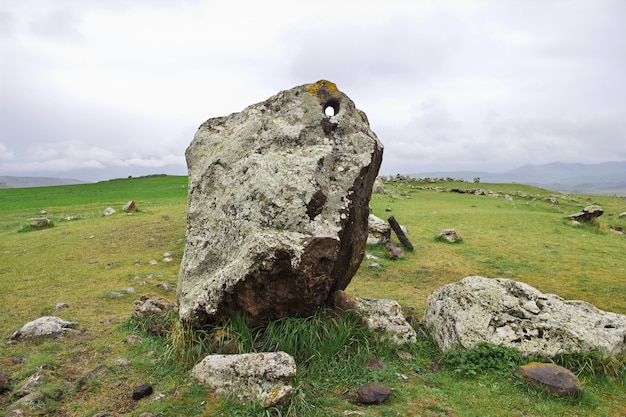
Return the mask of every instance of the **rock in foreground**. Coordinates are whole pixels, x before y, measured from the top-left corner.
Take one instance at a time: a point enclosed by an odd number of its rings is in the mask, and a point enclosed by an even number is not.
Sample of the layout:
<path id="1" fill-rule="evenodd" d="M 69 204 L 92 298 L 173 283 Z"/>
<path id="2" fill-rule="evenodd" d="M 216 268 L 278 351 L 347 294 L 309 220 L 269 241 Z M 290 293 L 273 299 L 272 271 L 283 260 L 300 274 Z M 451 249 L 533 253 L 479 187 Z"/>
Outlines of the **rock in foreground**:
<path id="1" fill-rule="evenodd" d="M 267 407 L 274 406 L 287 400 L 293 392 L 293 387 L 289 384 L 296 373 L 296 366 L 294 358 L 283 352 L 267 352 L 235 355 L 210 355 L 206 357 L 192 369 L 192 376 L 215 391 L 220 395 L 236 399 L 243 402 L 256 401 Z"/>
<path id="2" fill-rule="evenodd" d="M 626 353 L 626 316 L 600 310 L 585 301 L 565 300 L 555 294 L 544 294 L 524 283 L 501 278 L 491 279 L 472 275 L 458 282 L 443 286 L 429 295 L 423 321 L 430 328 L 433 337 L 441 350 L 447 351 L 459 344 L 465 348 L 470 349 L 483 342 L 515 348 L 525 355 L 541 355 L 552 357 L 561 354 L 599 351 L 609 354 Z"/>
<path id="3" fill-rule="evenodd" d="M 331 82 L 320 82 L 293 88 L 229 116 L 211 119 L 201 125 L 186 153 L 189 175 L 186 246 L 180 270 L 177 296 L 181 318 L 196 324 L 231 316 L 242 310 L 257 324 L 287 316 L 309 316 L 320 306 L 327 304 L 332 293 L 346 287 L 357 270 L 364 255 L 368 229 L 369 200 L 382 158 L 382 145 L 370 128 L 365 114 L 355 108 L 354 103 Z M 329 108 L 334 115 L 325 115 Z"/>

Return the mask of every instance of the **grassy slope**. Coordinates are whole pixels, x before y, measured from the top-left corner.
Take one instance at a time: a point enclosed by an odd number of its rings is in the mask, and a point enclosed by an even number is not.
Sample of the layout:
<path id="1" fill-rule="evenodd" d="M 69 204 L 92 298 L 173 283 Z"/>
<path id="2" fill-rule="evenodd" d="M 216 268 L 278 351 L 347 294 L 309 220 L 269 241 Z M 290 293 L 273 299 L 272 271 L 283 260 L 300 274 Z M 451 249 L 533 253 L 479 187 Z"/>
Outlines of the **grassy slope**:
<path id="1" fill-rule="evenodd" d="M 121 290 L 132 285 L 140 293 L 155 292 L 174 298 L 174 294 L 155 287 L 162 282 L 176 283 L 178 266 L 184 246 L 186 177 L 157 177 L 58 187 L 0 190 L 0 275 L 4 308 L 0 312 L 0 334 L 5 341 L 21 325 L 46 313 L 81 322 L 84 336 L 60 341 L 28 342 L 1 347 L 0 368 L 14 381 L 25 379 L 40 364 L 53 364 L 59 380 L 73 380 L 102 362 L 111 368 L 111 373 L 78 392 L 66 392 L 64 401 L 47 403 L 39 414 L 90 415 L 106 410 L 118 415 L 156 410 L 166 415 L 256 415 L 249 409 L 234 408 L 207 395 L 206 390 L 190 382 L 179 369 L 159 362 L 159 352 L 166 348 L 164 342 L 145 337 L 136 345 L 123 344 L 124 338 L 133 331 L 128 321 L 136 294 L 126 294 Z M 626 227 L 626 219 L 616 217 L 626 210 L 626 202 L 619 198 L 593 197 L 606 210 L 598 228 L 574 228 L 564 223 L 561 218 L 592 202 L 588 197 L 574 196 L 556 206 L 543 201 L 546 190 L 519 185 L 481 184 L 481 188 L 516 195 L 518 190 L 537 197 L 508 199 L 449 193 L 420 188 L 425 184 L 388 184 L 386 194 L 372 196 L 373 213 L 384 219 L 390 214 L 407 227 L 416 249 L 403 260 L 394 262 L 382 258 L 380 269 L 369 269 L 367 260 L 347 290 L 358 296 L 398 299 L 403 306 L 413 306 L 420 317 L 428 294 L 441 285 L 469 275 L 503 276 L 529 283 L 542 291 L 592 302 L 600 308 L 626 314 L 624 257 L 625 237 L 611 232 L 609 226 Z M 585 378 L 586 395 L 578 401 L 556 399 L 518 385 L 512 385 L 508 376 L 488 374 L 461 380 L 446 372 L 420 374 L 407 384 L 399 383 L 391 371 L 376 377 L 396 389 L 389 405 L 367 410 L 368 415 L 477 415 L 624 415 L 626 399 L 624 379 L 611 382 L 603 376 Z M 157 392 L 168 394 L 165 399 L 155 403 L 128 399 L 133 387 L 144 382 L 155 384 Z M 39 216 L 43 208 L 56 225 L 53 229 L 24 233 L 17 232 L 28 218 Z M 326 411 L 311 411 L 309 415 L 332 415 L 331 411 L 351 408 L 337 394 L 343 387 L 324 388 L 329 396 Z M 433 241 L 440 228 L 455 227 L 465 240 L 457 246 Z M 118 209 L 129 199 L 135 199 L 141 212 L 102 217 L 101 213 L 108 205 Z M 112 364 L 121 357 L 131 358 L 132 365 L 123 369 Z M 165 251 L 173 252 L 174 263 L 161 262 Z M 67 302 L 71 308 L 54 312 L 56 302 Z M 472 184 L 438 184 L 439 187 L 476 187 Z M 333 381 L 307 381 L 307 385 L 334 385 Z M 0 395 L 0 409 L 10 401 L 9 394 Z M 396 363 L 398 372 L 410 373 L 401 363 Z M 24 363 L 13 364 L 15 355 L 24 358 Z M 368 251 L 381 255 L 381 248 L 369 247 Z M 428 352 L 416 362 L 429 362 Z M 79 216 L 78 220 L 64 221 L 65 216 Z M 111 291 L 121 292 L 122 296 L 111 296 Z M 206 400 L 212 407 L 200 405 Z"/>

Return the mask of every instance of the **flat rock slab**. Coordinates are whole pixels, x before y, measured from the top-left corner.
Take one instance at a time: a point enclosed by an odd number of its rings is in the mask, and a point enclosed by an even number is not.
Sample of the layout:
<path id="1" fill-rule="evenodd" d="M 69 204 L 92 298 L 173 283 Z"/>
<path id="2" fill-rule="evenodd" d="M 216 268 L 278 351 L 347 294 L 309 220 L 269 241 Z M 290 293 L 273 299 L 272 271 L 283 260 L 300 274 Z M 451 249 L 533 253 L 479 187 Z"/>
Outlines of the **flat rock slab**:
<path id="1" fill-rule="evenodd" d="M 570 396 L 576 398 L 581 394 L 583 388 L 577 376 L 567 369 L 557 365 L 549 363 L 543 363 L 533 362 L 526 365 L 521 366 L 516 369 L 515 375 L 529 382 L 543 386 L 557 395 L 563 397 Z"/>
<path id="2" fill-rule="evenodd" d="M 16 341 L 26 340 L 36 338 L 49 337 L 53 338 L 63 336 L 67 333 L 79 327 L 79 323 L 66 321 L 56 316 L 44 316 L 26 324 L 12 335 L 10 339 Z"/>
<path id="3" fill-rule="evenodd" d="M 368 232 L 369 199 L 382 159 L 383 146 L 371 130 L 365 113 L 356 109 L 354 103 L 331 82 L 322 80 L 316 83 L 295 87 L 229 116 L 210 119 L 201 125 L 186 153 L 189 176 L 186 245 L 179 275 L 177 294 L 180 317 L 194 324 L 216 321 L 243 312 L 257 325 L 287 316 L 304 317 L 312 315 L 318 307 L 326 305 L 332 293 L 347 286 L 363 259 Z M 330 108 L 335 115 L 328 116 L 324 111 Z"/>
<path id="4" fill-rule="evenodd" d="M 242 402 L 256 401 L 265 407 L 270 407 L 284 402 L 292 395 L 293 387 L 289 385 L 292 379 L 296 374 L 296 365 L 293 357 L 283 352 L 265 352 L 235 355 L 208 355 L 192 369 L 192 376 L 220 395 L 235 399 Z"/>
<path id="5" fill-rule="evenodd" d="M 507 279 L 472 276 L 439 288 L 428 297 L 423 320 L 441 350 L 447 351 L 459 344 L 468 350 L 483 342 L 515 348 L 525 355 L 539 355 L 554 357 L 560 354 L 598 352 L 617 354 L 626 352 L 626 316 L 600 310 L 587 302 L 575 300 L 566 300 L 554 294 L 544 294 L 527 284 Z"/>

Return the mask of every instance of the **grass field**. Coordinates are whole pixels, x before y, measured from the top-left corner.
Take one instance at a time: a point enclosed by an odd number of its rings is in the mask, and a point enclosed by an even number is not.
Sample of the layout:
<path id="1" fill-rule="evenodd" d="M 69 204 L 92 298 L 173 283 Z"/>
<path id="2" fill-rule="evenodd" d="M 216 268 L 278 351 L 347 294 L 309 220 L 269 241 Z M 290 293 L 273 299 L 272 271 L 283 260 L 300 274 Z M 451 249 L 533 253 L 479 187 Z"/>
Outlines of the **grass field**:
<path id="1" fill-rule="evenodd" d="M 90 416 L 103 411 L 115 415 L 138 415 L 146 411 L 167 416 L 330 416 L 353 415 L 384 416 L 626 416 L 626 373 L 623 363 L 613 366 L 593 357 L 565 358 L 582 380 L 585 390 L 579 399 L 560 399 L 513 379 L 508 367 L 483 371 L 479 360 L 471 376 L 460 374 L 426 339 L 400 350 L 341 321 L 338 329 L 352 329 L 346 346 L 331 354 L 320 347 L 315 356 L 300 356 L 295 398 L 283 407 L 264 410 L 254 405 L 240 405 L 215 397 L 188 377 L 188 368 L 174 358 L 170 338 L 149 336 L 143 323 L 132 318 L 133 302 L 141 294 L 156 293 L 175 300 L 175 291 L 157 286 L 164 283 L 175 284 L 184 246 L 187 177 L 154 176 L 81 185 L 20 189 L 0 189 L 0 278 L 3 307 L 0 311 L 0 368 L 10 380 L 12 391 L 0 394 L 0 415 L 9 414 L 8 405 L 17 399 L 11 392 L 42 365 L 49 375 L 45 402 L 27 410 L 25 415 Z M 368 252 L 380 256 L 381 268 L 370 268 L 366 259 L 347 290 L 355 296 L 396 299 L 408 311 L 421 318 L 428 294 L 442 285 L 470 275 L 511 278 L 569 299 L 583 299 L 603 309 L 626 315 L 626 235 L 614 231 L 626 229 L 626 218 L 618 216 L 626 210 L 626 199 L 617 197 L 566 195 L 517 184 L 425 183 L 400 181 L 386 184 L 386 193 L 372 195 L 371 212 L 384 219 L 392 215 L 407 228 L 415 250 L 399 261 L 384 259 L 382 247 L 368 247 Z M 44 315 L 55 315 L 80 323 L 80 332 L 70 338 L 8 344 L 11 334 L 25 323 Z M 343 397 L 370 379 L 394 389 L 389 401 L 379 407 L 365 407 L 352 404 Z M 605 210 L 595 225 L 571 226 L 563 218 L 594 202 Z M 462 244 L 444 244 L 434 239 L 442 228 L 455 228 L 463 237 Z M 309 332 L 321 332 L 326 323 L 314 319 L 280 324 Z M 109 371 L 79 388 L 68 385 L 103 363 Z M 152 383 L 156 391 L 150 398 L 134 402 L 130 397 L 134 387 L 143 383 Z M 27 231 L 28 219 L 47 216 L 55 226 L 46 230 Z M 362 361 L 373 354 L 389 365 L 380 372 L 361 368 Z M 452 188 L 479 188 L 500 193 L 500 197 L 445 192 Z M 222 324 L 232 335 L 249 332 L 241 323 Z M 134 199 L 140 211 L 132 214 L 121 213 L 122 205 Z M 124 343 L 133 332 L 142 336 L 138 343 Z M 119 212 L 106 217 L 101 214 L 109 205 Z M 70 308 L 55 311 L 58 302 L 67 302 Z M 547 202 L 546 198 L 556 194 L 559 204 Z M 129 359 L 130 365 L 116 365 L 118 359 Z M 164 263 L 166 251 L 174 261 Z M 415 358 L 407 361 L 406 352 Z"/>

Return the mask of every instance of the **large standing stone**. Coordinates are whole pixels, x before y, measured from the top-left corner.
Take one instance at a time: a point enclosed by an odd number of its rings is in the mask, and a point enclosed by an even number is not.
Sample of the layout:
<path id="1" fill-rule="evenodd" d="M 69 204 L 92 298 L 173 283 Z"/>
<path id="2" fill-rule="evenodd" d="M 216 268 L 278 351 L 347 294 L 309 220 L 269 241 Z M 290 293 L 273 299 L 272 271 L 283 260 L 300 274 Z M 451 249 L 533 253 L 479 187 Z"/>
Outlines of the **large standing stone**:
<path id="1" fill-rule="evenodd" d="M 524 283 L 501 278 L 491 279 L 472 275 L 454 283 L 443 286 L 429 295 L 423 321 L 430 328 L 434 340 L 444 352 L 459 344 L 468 350 L 483 342 L 515 348 L 525 355 L 541 355 L 552 357 L 560 354 L 593 352 L 598 351 L 610 354 L 626 353 L 626 316 L 600 310 L 587 302 L 575 300 L 565 300 L 555 294 L 545 294 Z"/>
<path id="2" fill-rule="evenodd" d="M 229 116 L 211 119 L 201 125 L 186 153 L 189 175 L 186 246 L 180 270 L 177 294 L 181 318 L 197 324 L 244 311 L 256 324 L 287 316 L 308 316 L 319 306 L 327 304 L 332 293 L 347 286 L 357 270 L 364 255 L 368 229 L 369 200 L 382 158 L 382 145 L 370 128 L 365 114 L 355 108 L 354 103 L 331 82 L 321 81 L 291 89 Z M 332 109 L 331 116 L 325 114 L 326 109 Z"/>

